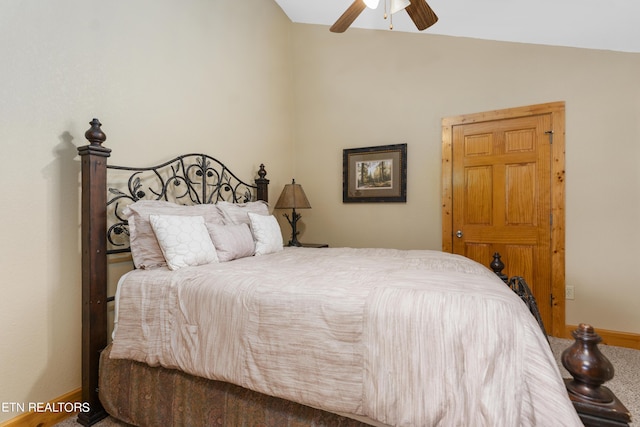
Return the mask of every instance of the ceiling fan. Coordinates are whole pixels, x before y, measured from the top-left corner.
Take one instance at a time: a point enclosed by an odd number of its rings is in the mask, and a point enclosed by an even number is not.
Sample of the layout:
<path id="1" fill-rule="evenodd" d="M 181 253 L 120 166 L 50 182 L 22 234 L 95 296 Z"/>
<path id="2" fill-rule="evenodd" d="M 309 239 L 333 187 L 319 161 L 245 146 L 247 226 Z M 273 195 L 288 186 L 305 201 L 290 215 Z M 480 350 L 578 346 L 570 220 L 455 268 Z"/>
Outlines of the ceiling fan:
<path id="1" fill-rule="evenodd" d="M 431 26 L 437 22 L 438 18 L 425 0 L 391 0 L 391 5 L 390 10 L 392 14 L 400 10 L 405 9 L 419 31 L 421 31 Z M 331 32 L 340 33 L 345 32 L 366 7 L 374 9 L 377 7 L 379 0 L 355 0 L 330 28 Z M 385 10 L 386 8 L 386 0 L 385 1 Z"/>

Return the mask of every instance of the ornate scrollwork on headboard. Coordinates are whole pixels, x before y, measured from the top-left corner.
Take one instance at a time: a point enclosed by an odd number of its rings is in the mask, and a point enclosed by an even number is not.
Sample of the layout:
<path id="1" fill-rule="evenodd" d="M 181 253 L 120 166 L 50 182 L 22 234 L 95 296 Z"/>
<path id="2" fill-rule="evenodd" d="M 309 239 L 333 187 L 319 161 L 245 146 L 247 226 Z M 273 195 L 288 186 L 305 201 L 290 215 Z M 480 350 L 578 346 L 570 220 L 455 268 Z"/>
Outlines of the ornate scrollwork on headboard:
<path id="1" fill-rule="evenodd" d="M 223 164 L 213 157 L 203 154 L 185 154 L 177 157 L 160 165 L 143 168 L 136 168 L 108 165 L 107 190 L 108 188 L 107 213 L 108 227 L 107 236 L 109 253 L 129 252 L 129 227 L 123 211 L 126 206 L 139 200 L 163 200 L 185 205 L 192 205 L 225 201 L 233 203 L 242 203 L 255 200 L 257 185 L 251 185 L 239 179 Z M 266 173 L 262 164 L 258 173 L 263 180 Z"/>

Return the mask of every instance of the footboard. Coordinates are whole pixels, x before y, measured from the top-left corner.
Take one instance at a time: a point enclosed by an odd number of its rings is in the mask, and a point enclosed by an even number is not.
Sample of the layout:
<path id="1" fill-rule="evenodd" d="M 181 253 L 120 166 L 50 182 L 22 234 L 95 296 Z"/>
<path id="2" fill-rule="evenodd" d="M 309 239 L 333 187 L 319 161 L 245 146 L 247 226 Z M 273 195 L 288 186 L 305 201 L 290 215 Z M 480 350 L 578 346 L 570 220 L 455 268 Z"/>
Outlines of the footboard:
<path id="1" fill-rule="evenodd" d="M 600 351 L 597 346 L 602 340 L 593 327 L 587 324 L 580 324 L 576 330 L 571 333 L 575 340 L 572 346 L 564 351 L 561 358 L 563 366 L 574 378 L 564 379 L 569 396 L 585 427 L 617 427 L 628 426 L 631 421 L 631 416 L 629 411 L 611 390 L 602 385 L 613 378 L 614 369 L 611 363 Z M 490 267 L 509 287 L 521 297 L 537 321 L 546 337 L 546 331 L 538 310 L 537 303 L 526 282 L 522 277 L 515 276 L 510 279 L 502 273 L 504 266 L 499 253 L 495 253 Z"/>

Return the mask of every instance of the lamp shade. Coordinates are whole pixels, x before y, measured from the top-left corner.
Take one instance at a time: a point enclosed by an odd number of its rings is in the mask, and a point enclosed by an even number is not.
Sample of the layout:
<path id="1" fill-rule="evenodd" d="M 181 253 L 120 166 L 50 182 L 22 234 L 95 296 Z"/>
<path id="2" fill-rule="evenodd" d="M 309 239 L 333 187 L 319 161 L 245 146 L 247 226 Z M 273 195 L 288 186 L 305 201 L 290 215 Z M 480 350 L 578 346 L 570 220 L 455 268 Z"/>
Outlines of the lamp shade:
<path id="1" fill-rule="evenodd" d="M 295 183 L 293 179 L 291 184 L 286 184 L 275 206 L 275 209 L 305 209 L 312 208 L 305 194 L 301 185 Z"/>

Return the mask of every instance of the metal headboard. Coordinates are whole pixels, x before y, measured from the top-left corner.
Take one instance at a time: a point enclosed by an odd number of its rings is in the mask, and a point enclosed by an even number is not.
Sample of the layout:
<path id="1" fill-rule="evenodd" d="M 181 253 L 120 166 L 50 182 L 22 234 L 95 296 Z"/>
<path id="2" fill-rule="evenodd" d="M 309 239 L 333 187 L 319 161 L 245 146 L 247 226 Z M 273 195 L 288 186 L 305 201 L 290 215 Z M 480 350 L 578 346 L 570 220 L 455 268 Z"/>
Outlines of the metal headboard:
<path id="1" fill-rule="evenodd" d="M 129 252 L 129 227 L 123 212 L 124 208 L 139 200 L 162 200 L 184 205 L 212 203 L 223 201 L 234 203 L 244 203 L 258 199 L 259 187 L 242 181 L 222 163 L 209 155 L 192 153 L 179 156 L 159 165 L 141 168 L 107 165 L 107 227 L 108 254 Z M 259 176 L 262 180 L 266 174 L 264 165 L 260 165 Z"/>

